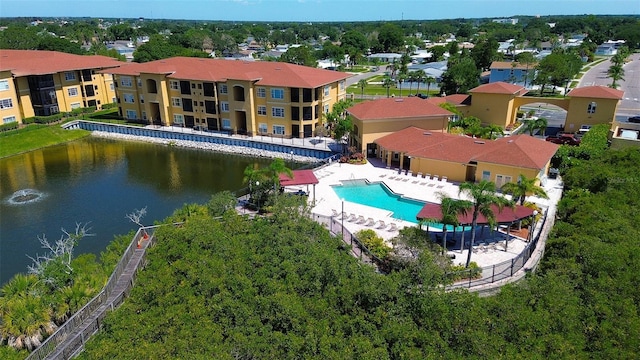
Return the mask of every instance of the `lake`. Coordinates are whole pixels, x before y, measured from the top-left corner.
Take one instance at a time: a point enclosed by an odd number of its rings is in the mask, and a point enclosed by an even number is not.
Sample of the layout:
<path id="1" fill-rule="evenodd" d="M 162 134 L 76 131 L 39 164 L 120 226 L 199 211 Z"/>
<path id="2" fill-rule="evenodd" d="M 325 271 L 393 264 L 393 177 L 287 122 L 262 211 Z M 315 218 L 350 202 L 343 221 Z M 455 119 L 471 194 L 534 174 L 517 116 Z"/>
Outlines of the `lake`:
<path id="1" fill-rule="evenodd" d="M 147 208 L 147 214 L 142 223 L 151 225 L 156 220 L 161 220 L 186 203 L 206 203 L 214 193 L 224 190 L 236 191 L 243 188 L 243 172 L 246 166 L 253 163 L 266 167 L 272 160 L 134 142 L 126 142 L 88 137 L 81 140 L 42 149 L 0 160 L 0 285 L 19 272 L 26 272 L 31 261 L 26 255 L 45 254 L 37 238 L 43 234 L 52 242 L 62 237 L 61 227 L 71 232 L 77 223 L 88 223 L 94 236 L 84 238 L 77 247 L 75 254 L 91 252 L 99 254 L 117 234 L 124 234 L 137 227 L 124 216 L 136 209 Z M 288 163 L 288 167 L 295 168 L 301 165 Z"/>

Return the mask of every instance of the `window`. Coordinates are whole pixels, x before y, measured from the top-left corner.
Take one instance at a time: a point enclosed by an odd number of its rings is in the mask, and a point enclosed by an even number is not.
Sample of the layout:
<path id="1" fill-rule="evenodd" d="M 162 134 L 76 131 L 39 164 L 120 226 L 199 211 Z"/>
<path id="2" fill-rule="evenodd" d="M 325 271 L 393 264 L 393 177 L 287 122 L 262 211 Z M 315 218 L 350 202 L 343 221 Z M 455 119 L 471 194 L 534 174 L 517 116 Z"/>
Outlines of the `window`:
<path id="1" fill-rule="evenodd" d="M 120 80 L 121 80 L 121 85 L 125 87 L 132 87 L 132 78 L 127 76 L 122 76 Z"/>
<path id="2" fill-rule="evenodd" d="M 124 102 L 127 103 L 134 103 L 135 101 L 134 95 L 132 94 L 126 93 L 122 95 L 124 96 Z"/>
<path id="3" fill-rule="evenodd" d="M 215 96 L 214 91 L 214 84 L 205 82 L 206 83 L 203 83 L 204 96 L 212 97 Z"/>
<path id="4" fill-rule="evenodd" d="M 4 117 L 3 120 L 3 124 L 11 123 L 16 121 L 16 117 L 14 116 L 7 116 L 9 117 Z"/>
<path id="5" fill-rule="evenodd" d="M 284 135 L 285 133 L 285 127 L 282 125 L 273 125 L 273 134 L 278 135 Z"/>
<path id="6" fill-rule="evenodd" d="M 126 114 L 127 119 L 137 119 L 137 112 L 134 110 L 128 110 L 127 109 Z"/>
<path id="7" fill-rule="evenodd" d="M 324 106 L 324 112 L 325 114 L 329 113 L 329 106 L 330 105 L 326 104 Z"/>
<path id="8" fill-rule="evenodd" d="M 116 90 L 115 89 L 114 83 L 110 83 L 110 90 L 112 91 Z"/>
<path id="9" fill-rule="evenodd" d="M 13 107 L 12 99 L 8 98 L 6 99 L 0 99 L 0 109 L 9 109 Z"/>
<path id="10" fill-rule="evenodd" d="M 260 98 L 265 98 L 266 96 L 266 89 L 261 87 L 259 88 L 257 88 L 257 97 Z"/>
<path id="11" fill-rule="evenodd" d="M 221 84 L 219 90 L 220 90 L 220 94 L 226 94 L 228 93 L 228 89 L 226 84 Z"/>
<path id="12" fill-rule="evenodd" d="M 340 81 L 339 84 L 340 91 L 344 91 L 345 89 L 345 81 Z"/>
<path id="13" fill-rule="evenodd" d="M 271 89 L 271 98 L 274 99 L 284 99 L 284 90 L 279 88 L 273 88 L 275 89 Z"/>
<path id="14" fill-rule="evenodd" d="M 8 80 L 0 80 L 0 91 L 4 91 L 9 90 L 9 85 Z"/>
<path id="15" fill-rule="evenodd" d="M 259 123 L 258 128 L 258 132 L 261 133 L 267 133 L 267 124 L 265 123 Z"/>
<path id="16" fill-rule="evenodd" d="M 141 78 L 137 78 L 137 85 L 140 89 L 142 86 L 142 80 Z"/>
<path id="17" fill-rule="evenodd" d="M 257 109 L 257 114 L 260 115 L 265 116 L 267 115 L 267 111 L 266 106 L 260 105 L 259 105 Z"/>
<path id="18" fill-rule="evenodd" d="M 330 95 L 330 85 L 329 87 L 328 85 L 324 87 L 324 96 L 327 97 Z"/>
<path id="19" fill-rule="evenodd" d="M 77 109 L 81 107 L 81 103 L 77 102 L 75 103 L 71 103 L 70 106 L 72 110 L 75 109 Z"/>
<path id="20" fill-rule="evenodd" d="M 193 112 L 193 102 L 191 99 L 187 98 L 182 98 L 182 105 L 183 111 L 189 112 Z"/>
<path id="21" fill-rule="evenodd" d="M 184 118 L 182 114 L 174 114 L 173 117 L 174 124 L 184 124 Z"/>
<path id="22" fill-rule="evenodd" d="M 171 98 L 172 106 L 175 107 L 182 107 L 182 103 L 181 98 Z"/>
<path id="23" fill-rule="evenodd" d="M 205 100 L 205 112 L 209 114 L 216 114 L 216 105 L 214 101 L 211 101 Z"/>
<path id="24" fill-rule="evenodd" d="M 198 89 L 202 89 L 202 84 L 198 83 L 197 86 Z"/>
<path id="25" fill-rule="evenodd" d="M 173 90 L 179 90 L 180 88 L 180 86 L 178 81 L 170 81 L 170 89 Z"/>
<path id="26" fill-rule="evenodd" d="M 143 120 L 147 120 L 147 115 L 145 111 L 143 111 L 142 114 L 142 118 Z"/>
<path id="27" fill-rule="evenodd" d="M 285 116 L 285 113 L 284 108 L 278 107 L 272 107 L 272 116 L 275 117 L 279 117 L 281 118 Z"/>
<path id="28" fill-rule="evenodd" d="M 70 97 L 74 97 L 78 95 L 78 89 L 75 87 L 74 87 L 66 89 L 68 90 L 68 96 Z"/>
<path id="29" fill-rule="evenodd" d="M 503 186 L 501 185 L 512 182 L 512 178 L 511 176 L 497 175 L 496 174 L 496 179 L 495 183 L 497 188 L 499 188 Z"/>
<path id="30" fill-rule="evenodd" d="M 597 104 L 594 102 L 592 102 L 588 104 L 588 106 L 587 113 L 592 114 L 596 112 L 596 108 Z"/>
<path id="31" fill-rule="evenodd" d="M 484 170 L 482 173 L 482 180 L 489 181 L 490 181 L 490 175 L 491 175 L 490 171 L 488 171 Z"/>
<path id="32" fill-rule="evenodd" d="M 231 123 L 229 119 L 222 119 L 222 128 L 225 129 L 231 129 Z"/>
<path id="33" fill-rule="evenodd" d="M 224 112 L 229 112 L 229 103 L 227 102 L 221 102 L 220 105 L 221 111 Z"/>
<path id="34" fill-rule="evenodd" d="M 144 103 L 144 97 L 141 93 L 139 96 L 140 103 Z"/>
<path id="35" fill-rule="evenodd" d="M 67 81 L 71 81 L 76 80 L 76 77 L 75 72 L 71 71 L 69 72 L 65 72 L 65 80 Z"/>

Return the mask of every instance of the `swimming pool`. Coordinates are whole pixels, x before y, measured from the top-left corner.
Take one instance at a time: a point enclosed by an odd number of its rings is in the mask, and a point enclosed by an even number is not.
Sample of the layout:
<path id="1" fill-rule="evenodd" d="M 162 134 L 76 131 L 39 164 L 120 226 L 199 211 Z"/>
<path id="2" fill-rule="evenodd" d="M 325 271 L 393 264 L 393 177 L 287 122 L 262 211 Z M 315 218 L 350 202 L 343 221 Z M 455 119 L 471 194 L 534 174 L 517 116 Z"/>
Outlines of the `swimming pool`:
<path id="1" fill-rule="evenodd" d="M 338 197 L 347 201 L 359 204 L 387 210 L 392 212 L 394 218 L 399 219 L 413 223 L 418 223 L 416 216 L 426 203 L 422 201 L 406 198 L 394 193 L 382 182 L 369 182 L 365 180 L 347 180 L 342 182 L 342 185 L 336 185 L 332 186 L 333 191 L 338 195 Z M 436 223 L 429 223 L 430 227 L 442 229 L 442 224 Z M 449 230 L 453 230 L 453 227 L 448 227 Z M 459 230 L 463 229 L 459 226 Z"/>

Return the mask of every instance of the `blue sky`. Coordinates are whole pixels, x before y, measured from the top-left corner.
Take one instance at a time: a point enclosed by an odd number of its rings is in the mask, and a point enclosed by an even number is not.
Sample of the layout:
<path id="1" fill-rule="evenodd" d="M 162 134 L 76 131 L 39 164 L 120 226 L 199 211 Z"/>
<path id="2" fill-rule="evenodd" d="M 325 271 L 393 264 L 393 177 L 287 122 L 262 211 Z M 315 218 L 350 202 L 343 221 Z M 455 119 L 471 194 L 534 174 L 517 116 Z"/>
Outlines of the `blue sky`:
<path id="1" fill-rule="evenodd" d="M 228 0 L 70 0 L 0 0 L 0 17 L 26 16 L 45 17 L 76 17 L 135 18 L 139 17 L 152 18 L 203 20 L 270 21 L 357 21 L 414 19 L 420 20 L 492 17 L 508 17 L 520 15 L 580 15 L 584 14 L 607 15 L 640 15 L 640 0 L 634 0 L 424 0 Z"/>

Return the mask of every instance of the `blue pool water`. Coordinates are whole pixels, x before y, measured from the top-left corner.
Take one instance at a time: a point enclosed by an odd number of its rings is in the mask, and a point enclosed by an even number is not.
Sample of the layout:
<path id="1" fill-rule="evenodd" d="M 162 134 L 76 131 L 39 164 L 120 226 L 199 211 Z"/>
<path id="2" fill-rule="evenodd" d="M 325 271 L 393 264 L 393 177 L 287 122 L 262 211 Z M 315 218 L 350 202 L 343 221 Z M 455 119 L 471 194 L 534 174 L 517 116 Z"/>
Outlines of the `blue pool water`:
<path id="1" fill-rule="evenodd" d="M 331 186 L 338 197 L 347 201 L 359 204 L 387 210 L 392 212 L 394 218 L 414 223 L 418 223 L 416 216 L 426 203 L 421 201 L 401 197 L 390 190 L 384 183 L 380 182 L 369 183 L 363 180 L 351 180 L 343 181 L 342 185 Z M 442 229 L 442 224 L 434 223 L 429 223 L 429 227 Z M 448 227 L 449 230 L 453 230 L 453 227 Z M 462 230 L 460 226 L 457 230 Z"/>

